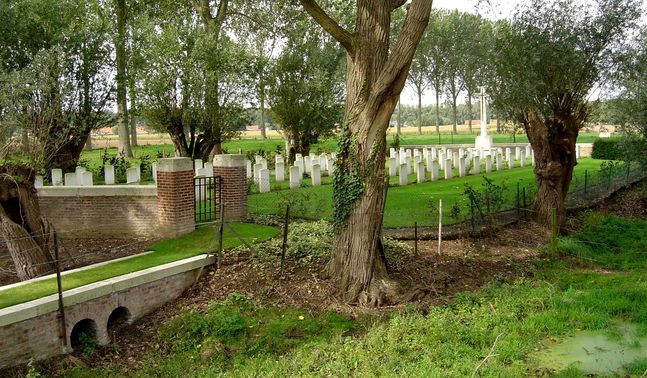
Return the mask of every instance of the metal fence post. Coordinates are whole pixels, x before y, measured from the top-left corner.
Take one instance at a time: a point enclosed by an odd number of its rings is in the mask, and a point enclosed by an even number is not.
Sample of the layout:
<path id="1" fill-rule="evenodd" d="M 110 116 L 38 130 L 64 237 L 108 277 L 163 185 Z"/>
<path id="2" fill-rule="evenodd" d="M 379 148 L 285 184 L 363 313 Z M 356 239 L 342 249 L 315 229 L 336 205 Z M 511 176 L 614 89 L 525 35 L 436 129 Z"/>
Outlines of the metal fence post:
<path id="1" fill-rule="evenodd" d="M 287 246 L 288 229 L 289 223 L 289 217 L 290 205 L 287 205 L 286 210 L 285 216 L 285 220 L 283 232 L 283 240 L 281 253 L 280 274 L 282 276 L 283 276 L 284 270 L 284 265 Z"/>

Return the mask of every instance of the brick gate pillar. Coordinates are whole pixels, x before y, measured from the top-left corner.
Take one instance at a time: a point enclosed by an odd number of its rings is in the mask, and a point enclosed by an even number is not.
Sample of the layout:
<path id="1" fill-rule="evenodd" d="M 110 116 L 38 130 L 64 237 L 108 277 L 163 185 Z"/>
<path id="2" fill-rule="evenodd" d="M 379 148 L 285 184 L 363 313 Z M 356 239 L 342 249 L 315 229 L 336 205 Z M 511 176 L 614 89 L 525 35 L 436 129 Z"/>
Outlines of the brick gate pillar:
<path id="1" fill-rule="evenodd" d="M 157 181 L 157 201 L 159 224 L 160 231 L 164 237 L 173 237 L 186 234 L 195 230 L 195 224 L 194 179 L 193 161 L 189 158 L 166 158 L 158 160 Z"/>
<path id="2" fill-rule="evenodd" d="M 222 179 L 222 186 L 221 190 L 224 207 L 224 216 L 226 220 L 241 220 L 245 218 L 247 213 L 247 183 L 245 159 L 244 155 L 216 155 L 213 162 L 214 176 L 220 176 Z"/>

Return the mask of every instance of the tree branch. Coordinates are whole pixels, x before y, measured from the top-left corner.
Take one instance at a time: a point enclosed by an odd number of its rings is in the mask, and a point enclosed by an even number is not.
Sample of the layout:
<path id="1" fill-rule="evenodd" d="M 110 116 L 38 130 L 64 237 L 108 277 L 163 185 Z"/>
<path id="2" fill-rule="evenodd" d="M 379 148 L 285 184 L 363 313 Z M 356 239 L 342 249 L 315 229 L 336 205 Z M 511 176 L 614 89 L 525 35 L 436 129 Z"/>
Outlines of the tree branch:
<path id="1" fill-rule="evenodd" d="M 406 0 L 391 0 L 391 6 L 392 10 L 398 9 L 406 3 Z"/>
<path id="2" fill-rule="evenodd" d="M 432 4 L 432 0 L 413 0 L 407 14 L 403 28 L 391 54 L 381 74 L 376 83 L 375 89 L 372 95 L 376 97 L 381 97 L 403 73 L 408 72 L 416 50 L 429 21 Z"/>
<path id="3" fill-rule="evenodd" d="M 355 52 L 354 39 L 353 35 L 343 28 L 322 9 L 315 0 L 299 0 L 304 9 L 319 25 L 339 42 L 347 51 L 350 55 L 354 55 Z"/>

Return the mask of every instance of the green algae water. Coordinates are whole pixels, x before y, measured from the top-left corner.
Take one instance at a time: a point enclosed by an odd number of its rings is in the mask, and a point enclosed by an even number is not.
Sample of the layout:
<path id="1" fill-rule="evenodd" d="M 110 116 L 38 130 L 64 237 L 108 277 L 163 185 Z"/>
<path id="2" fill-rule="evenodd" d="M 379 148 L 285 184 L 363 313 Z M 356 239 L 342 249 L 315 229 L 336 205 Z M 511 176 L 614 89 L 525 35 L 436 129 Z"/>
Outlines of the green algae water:
<path id="1" fill-rule="evenodd" d="M 626 367 L 633 362 L 647 359 L 647 336 L 640 336 L 635 325 L 628 323 L 621 323 L 613 326 L 609 329 L 594 331 L 579 331 L 573 336 L 560 341 L 549 341 L 544 343 L 542 350 L 531 355 L 532 359 L 536 360 L 541 367 L 552 371 L 559 372 L 573 367 L 585 374 L 606 375 L 627 375 Z"/>

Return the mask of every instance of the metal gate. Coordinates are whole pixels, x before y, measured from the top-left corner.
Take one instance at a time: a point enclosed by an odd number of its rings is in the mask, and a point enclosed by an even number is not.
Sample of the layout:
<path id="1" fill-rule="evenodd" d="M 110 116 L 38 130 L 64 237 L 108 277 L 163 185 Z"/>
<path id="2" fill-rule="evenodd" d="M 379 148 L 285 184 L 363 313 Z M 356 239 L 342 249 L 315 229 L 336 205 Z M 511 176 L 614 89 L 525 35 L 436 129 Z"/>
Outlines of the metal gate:
<path id="1" fill-rule="evenodd" d="M 194 178 L 194 191 L 195 195 L 194 199 L 195 205 L 195 222 L 198 223 L 210 222 L 218 219 L 222 201 L 222 195 L 221 191 L 222 185 L 222 179 L 220 176 L 210 177 L 199 176 Z"/>

